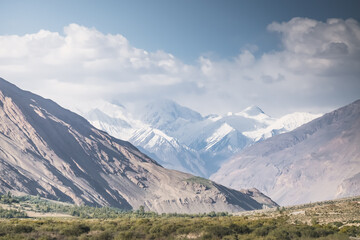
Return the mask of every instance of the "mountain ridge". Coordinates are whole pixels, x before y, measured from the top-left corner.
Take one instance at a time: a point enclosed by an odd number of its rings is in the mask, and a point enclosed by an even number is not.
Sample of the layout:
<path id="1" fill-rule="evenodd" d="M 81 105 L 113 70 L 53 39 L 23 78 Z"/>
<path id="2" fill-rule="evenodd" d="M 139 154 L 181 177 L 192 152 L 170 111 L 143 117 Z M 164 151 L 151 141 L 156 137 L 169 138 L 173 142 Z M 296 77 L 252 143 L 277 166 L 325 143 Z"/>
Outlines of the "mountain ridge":
<path id="1" fill-rule="evenodd" d="M 326 114 L 292 131 L 278 135 L 258 143 L 246 149 L 223 165 L 216 173 L 212 175 L 211 179 L 236 189 L 242 187 L 252 185 L 282 204 L 296 204 L 329 199 L 359 194 L 360 154 L 358 144 L 360 140 L 360 99 L 348 105 Z M 253 173 L 262 171 L 262 177 L 256 177 Z"/>

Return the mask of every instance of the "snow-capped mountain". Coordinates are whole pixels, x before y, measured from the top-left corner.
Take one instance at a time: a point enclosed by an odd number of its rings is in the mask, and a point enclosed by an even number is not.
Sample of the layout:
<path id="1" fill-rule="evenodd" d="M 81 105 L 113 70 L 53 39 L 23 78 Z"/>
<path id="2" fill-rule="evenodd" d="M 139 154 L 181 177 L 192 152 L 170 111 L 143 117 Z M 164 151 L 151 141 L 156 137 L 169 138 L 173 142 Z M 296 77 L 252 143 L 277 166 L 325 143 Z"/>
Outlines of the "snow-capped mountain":
<path id="1" fill-rule="evenodd" d="M 152 157 L 156 160 L 162 165 L 168 168 L 183 171 L 197 175 L 206 175 L 207 171 L 206 172 L 204 161 L 203 163 L 198 153 L 194 150 L 178 142 L 178 140 L 174 138 L 167 135 L 161 131 L 157 129 L 149 128 L 145 129 L 137 130 L 134 134 L 129 140 L 131 142 L 147 154 Z"/>
<path id="2" fill-rule="evenodd" d="M 220 168 L 223 162 L 246 147 L 277 134 L 289 131 L 319 116 L 314 114 L 304 113 L 298 113 L 290 114 L 278 119 L 273 118 L 264 113 L 258 106 L 251 106 L 239 112 L 220 115 L 212 114 L 204 117 L 195 111 L 169 100 L 158 100 L 148 104 L 136 114 L 127 112 L 126 108 L 108 103 L 82 115 L 86 118 L 95 126 L 120 139 L 128 140 L 151 156 L 164 166 L 169 168 L 188 172 L 199 176 L 208 177 Z"/>
<path id="3" fill-rule="evenodd" d="M 288 205 L 305 203 L 313 201 L 319 201 L 360 194 L 360 100 L 318 118 L 294 130 L 265 140 L 245 149 L 241 153 L 222 165 L 220 169 L 209 178 L 232 188 L 255 187 L 282 205 Z M 288 123 L 292 116 L 286 116 L 280 121 Z M 280 124 L 279 126 L 291 127 L 291 124 Z"/>
<path id="4" fill-rule="evenodd" d="M 174 132 L 185 125 L 200 121 L 203 119 L 201 114 L 186 107 L 181 106 L 173 101 L 167 100 L 158 100 L 147 104 L 140 119 L 144 122 L 148 124 L 154 128 L 164 131 L 165 133 L 169 133 Z"/>
<path id="5" fill-rule="evenodd" d="M 133 129 L 131 125 L 126 121 L 121 118 L 118 118 L 112 117 L 103 112 L 96 108 L 86 113 L 86 119 L 93 123 L 91 124 L 98 128 L 112 133 L 113 135 L 124 136 L 123 139 L 127 138 L 133 134 Z"/>
<path id="6" fill-rule="evenodd" d="M 276 135 L 290 131 L 314 119 L 322 116 L 322 114 L 312 114 L 304 112 L 294 112 L 296 113 L 288 114 L 278 119 L 274 120 L 273 121 L 270 125 L 264 128 L 260 128 L 256 130 L 252 131 L 247 131 L 243 132 L 244 135 L 253 139 L 256 141 L 258 141 L 266 139 Z"/>
<path id="7" fill-rule="evenodd" d="M 167 123 L 181 126 L 180 122 L 185 123 L 192 122 L 192 119 L 202 119 L 201 115 L 191 110 L 178 105 L 170 101 L 158 102 L 158 106 L 154 103 L 148 105 L 145 109 L 150 110 L 142 117 L 144 121 L 135 118 L 125 107 L 105 102 L 101 103 L 93 109 L 87 112 L 77 111 L 96 127 L 107 132 L 113 136 L 131 142 L 148 155 L 165 167 L 194 174 L 200 176 L 208 175 L 203 162 L 198 153 L 194 150 L 181 143 L 175 138 L 168 135 L 160 129 L 155 128 L 146 121 L 146 116 L 150 119 L 151 114 L 157 121 L 151 122 L 156 126 L 166 126 Z M 161 115 L 165 116 L 162 118 L 158 117 Z"/>

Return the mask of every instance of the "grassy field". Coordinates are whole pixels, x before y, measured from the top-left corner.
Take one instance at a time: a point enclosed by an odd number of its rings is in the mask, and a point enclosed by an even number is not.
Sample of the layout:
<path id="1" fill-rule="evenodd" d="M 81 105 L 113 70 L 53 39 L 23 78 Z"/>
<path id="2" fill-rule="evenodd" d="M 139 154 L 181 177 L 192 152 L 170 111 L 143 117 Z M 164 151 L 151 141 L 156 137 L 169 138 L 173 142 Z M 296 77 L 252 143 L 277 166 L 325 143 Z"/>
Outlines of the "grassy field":
<path id="1" fill-rule="evenodd" d="M 85 206 L 76 206 L 29 196 L 21 197 L 14 197 L 9 194 L 1 197 L 0 239 L 270 239 L 360 239 L 360 197 L 349 198 L 336 201 L 330 201 L 290 207 L 247 212 L 231 215 L 224 213 L 213 213 L 192 215 L 168 214 L 160 214 L 146 212 L 142 209 L 130 212 L 124 212 L 118 209 L 110 208 L 97 208 Z"/>

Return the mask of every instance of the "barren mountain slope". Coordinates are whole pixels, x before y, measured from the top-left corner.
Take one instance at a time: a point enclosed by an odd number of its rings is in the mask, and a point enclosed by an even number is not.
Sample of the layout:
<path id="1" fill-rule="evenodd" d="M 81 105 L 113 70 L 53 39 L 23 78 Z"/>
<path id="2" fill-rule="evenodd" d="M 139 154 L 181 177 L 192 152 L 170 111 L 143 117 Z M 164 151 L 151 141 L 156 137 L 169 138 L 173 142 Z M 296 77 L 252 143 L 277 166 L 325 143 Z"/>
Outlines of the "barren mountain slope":
<path id="1" fill-rule="evenodd" d="M 218 172 L 212 175 L 211 179 L 233 188 L 256 187 L 282 205 L 305 203 L 360 194 L 360 113 L 360 99 L 358 101 L 327 114 L 304 125 L 290 132 L 276 136 L 254 145 L 224 164 Z"/>
<path id="2" fill-rule="evenodd" d="M 4 192 L 10 190 L 24 192 L 30 194 L 43 196 L 51 199 L 95 205 L 108 205 L 126 209 L 137 208 L 142 204 L 147 209 L 159 212 L 184 212 L 193 213 L 215 211 L 226 211 L 230 212 L 260 208 L 264 206 L 252 198 L 251 194 L 247 194 L 227 188 L 204 179 L 176 171 L 163 168 L 128 142 L 119 140 L 93 127 L 84 118 L 61 107 L 52 101 L 22 90 L 0 78 L 0 191 Z M 263 199 L 271 206 L 276 205 L 267 199 Z"/>

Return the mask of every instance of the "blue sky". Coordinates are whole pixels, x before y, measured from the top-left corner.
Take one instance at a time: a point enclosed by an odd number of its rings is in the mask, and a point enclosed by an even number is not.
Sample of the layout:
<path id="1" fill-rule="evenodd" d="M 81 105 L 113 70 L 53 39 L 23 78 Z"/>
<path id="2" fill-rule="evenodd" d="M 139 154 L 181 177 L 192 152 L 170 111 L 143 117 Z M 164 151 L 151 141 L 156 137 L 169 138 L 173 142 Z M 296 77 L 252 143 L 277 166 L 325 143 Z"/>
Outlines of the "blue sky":
<path id="1" fill-rule="evenodd" d="M 70 108 L 74 102 L 87 102 L 89 98 L 124 102 L 148 101 L 159 96 L 170 98 L 205 114 L 213 112 L 239 111 L 249 105 L 256 104 L 272 115 L 279 115 L 295 111 L 328 111 L 359 98 L 359 45 L 357 33 L 360 19 L 360 1 L 336 1 L 332 0 L 304 1 L 265 1 L 176 0 L 86 1 L 38 1 L 8 1 L 0 0 L 0 52 L 0 75 L 22 87 L 51 98 Z M 127 42 L 120 43 L 116 35 L 121 35 Z M 92 75 L 85 73 L 90 65 L 93 71 Z M 107 52 L 118 52 L 118 56 L 110 56 Z M 69 39 L 77 39 L 75 44 L 69 44 Z M 296 32 L 297 28 L 303 29 L 301 33 Z M 338 22 L 328 21 L 336 18 Z"/>
<path id="2" fill-rule="evenodd" d="M 83 0 L 42 1 L 36 0 L 28 1 L 0 0 L 0 34 L 19 34 L 34 33 L 42 29 L 61 32 L 64 26 L 73 23 L 95 28 L 103 33 L 122 34 L 135 46 L 150 51 L 154 51 L 160 49 L 173 54 L 185 62 L 193 61 L 203 54 L 212 54 L 217 57 L 235 57 L 241 49 L 250 44 L 258 46 L 259 50 L 257 54 L 279 48 L 277 36 L 266 31 L 267 25 L 274 21 L 287 21 L 294 17 L 305 17 L 323 21 L 329 18 L 353 18 L 360 21 L 360 1 L 319 0 L 315 1 L 299 1 L 277 0 L 273 1 L 209 0 L 149 0 L 109 0 L 105 1 Z"/>

